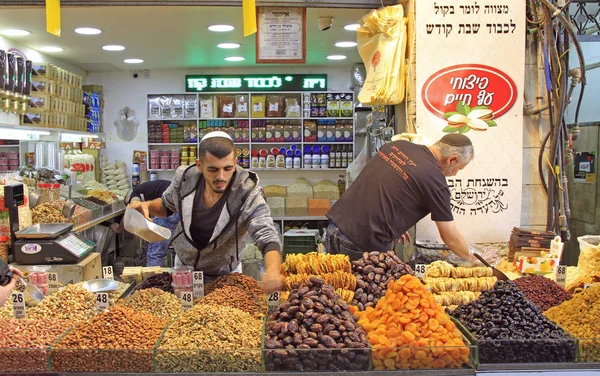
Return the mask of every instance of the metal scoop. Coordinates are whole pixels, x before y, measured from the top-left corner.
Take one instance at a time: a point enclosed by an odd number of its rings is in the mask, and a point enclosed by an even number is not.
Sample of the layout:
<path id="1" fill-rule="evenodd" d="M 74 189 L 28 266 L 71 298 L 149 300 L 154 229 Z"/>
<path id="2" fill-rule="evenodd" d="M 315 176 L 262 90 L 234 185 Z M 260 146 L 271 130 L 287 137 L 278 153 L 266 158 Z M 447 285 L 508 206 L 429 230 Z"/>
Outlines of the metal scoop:
<path id="1" fill-rule="evenodd" d="M 478 254 L 474 252 L 474 256 L 484 265 L 492 269 L 493 276 L 502 281 L 509 281 L 509 279 L 504 273 L 497 269 L 493 267 L 482 257 Z"/>
<path id="2" fill-rule="evenodd" d="M 16 276 L 25 287 L 25 291 L 38 305 L 45 297 L 43 294 L 35 285 L 26 283 L 22 278 L 16 275 L 14 275 L 15 278 Z"/>
<path id="3" fill-rule="evenodd" d="M 65 218 L 70 219 L 71 219 L 75 211 L 76 207 L 76 206 L 72 201 L 68 200 L 64 203 L 63 207 L 62 214 Z"/>

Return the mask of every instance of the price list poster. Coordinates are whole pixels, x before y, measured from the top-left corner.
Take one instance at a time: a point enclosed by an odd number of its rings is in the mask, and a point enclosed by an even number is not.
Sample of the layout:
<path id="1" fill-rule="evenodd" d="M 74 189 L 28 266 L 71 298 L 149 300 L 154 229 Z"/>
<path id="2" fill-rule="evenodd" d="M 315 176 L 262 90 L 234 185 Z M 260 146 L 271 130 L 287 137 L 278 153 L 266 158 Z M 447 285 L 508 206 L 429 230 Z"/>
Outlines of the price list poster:
<path id="1" fill-rule="evenodd" d="M 474 145 L 475 159 L 456 176 L 447 178 L 451 193 L 451 208 L 458 227 L 469 242 L 507 242 L 514 226 L 520 225 L 522 191 L 523 145 L 523 99 L 525 62 L 526 2 L 519 0 L 470 1 L 464 0 L 418 0 L 416 4 L 416 67 L 417 132 L 433 142 L 450 133 L 461 133 L 469 137 Z M 435 224 L 428 217 L 417 224 L 417 239 L 421 241 L 440 241 Z"/>

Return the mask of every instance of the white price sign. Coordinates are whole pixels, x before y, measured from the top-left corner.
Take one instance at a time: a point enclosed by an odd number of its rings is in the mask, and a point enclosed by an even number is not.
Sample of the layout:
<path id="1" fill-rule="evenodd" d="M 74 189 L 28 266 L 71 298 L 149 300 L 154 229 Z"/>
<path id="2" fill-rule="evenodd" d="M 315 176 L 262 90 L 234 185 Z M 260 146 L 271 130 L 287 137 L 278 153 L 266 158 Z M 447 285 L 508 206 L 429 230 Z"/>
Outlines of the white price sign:
<path id="1" fill-rule="evenodd" d="M 193 297 L 196 298 L 200 298 L 204 297 L 204 276 L 202 271 L 194 271 L 193 274 Z"/>
<path id="2" fill-rule="evenodd" d="M 113 267 L 111 266 L 103 266 L 102 269 L 103 279 L 109 279 L 114 280 Z"/>
<path id="3" fill-rule="evenodd" d="M 11 297 L 13 305 L 14 317 L 18 319 L 25 319 L 26 317 L 26 312 L 24 294 L 21 292 L 13 292 Z"/>
<path id="4" fill-rule="evenodd" d="M 49 294 L 51 294 L 57 291 L 59 287 L 58 282 L 58 274 L 55 272 L 49 272 L 48 275 L 48 290 Z"/>
<path id="5" fill-rule="evenodd" d="M 96 306 L 98 311 L 100 312 L 106 309 L 108 309 L 109 305 L 109 294 L 104 292 L 100 293 L 96 293 Z"/>
<path id="6" fill-rule="evenodd" d="M 182 292 L 181 295 L 180 300 L 184 311 L 193 308 L 194 301 L 193 292 Z"/>
<path id="7" fill-rule="evenodd" d="M 424 279 L 426 274 L 426 265 L 424 264 L 416 264 L 415 267 L 415 276 L 421 279 Z"/>
<path id="8" fill-rule="evenodd" d="M 267 314 L 269 315 L 279 309 L 280 301 L 280 292 L 274 292 L 270 294 L 269 294 L 267 298 Z"/>
<path id="9" fill-rule="evenodd" d="M 565 288 L 566 284 L 566 282 L 567 266 L 563 265 L 559 265 L 557 268 L 556 273 L 556 281 L 561 287 Z"/>

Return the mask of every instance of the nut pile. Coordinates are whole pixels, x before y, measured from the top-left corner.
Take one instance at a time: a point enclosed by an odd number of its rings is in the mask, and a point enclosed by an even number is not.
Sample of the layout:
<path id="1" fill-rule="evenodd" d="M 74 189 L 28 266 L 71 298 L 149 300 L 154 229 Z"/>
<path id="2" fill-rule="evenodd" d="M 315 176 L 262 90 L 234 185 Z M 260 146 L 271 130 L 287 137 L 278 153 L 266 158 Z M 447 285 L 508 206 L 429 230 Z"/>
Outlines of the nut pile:
<path id="1" fill-rule="evenodd" d="M 195 306 L 181 315 L 169 326 L 162 339 L 156 355 L 157 367 L 157 372 L 240 372 L 244 371 L 257 372 L 261 370 L 261 343 L 262 325 L 261 321 L 253 318 L 247 313 L 235 308 L 207 304 Z"/>
<path id="2" fill-rule="evenodd" d="M 27 310 L 27 318 L 40 319 L 51 317 L 58 320 L 71 320 L 76 322 L 88 320 L 95 316 L 96 312 L 95 294 L 84 289 L 80 284 L 69 285 L 44 299 L 38 306 Z"/>
<path id="3" fill-rule="evenodd" d="M 32 214 L 32 220 L 34 224 L 43 223 L 66 223 L 70 221 L 62 215 L 62 210 L 58 208 L 55 203 L 45 203 L 37 206 L 31 210 Z"/>
<path id="4" fill-rule="evenodd" d="M 154 372 L 153 350 L 167 322 L 143 312 L 138 312 L 127 307 L 115 306 L 101 313 L 89 322 L 81 323 L 70 331 L 54 345 L 50 353 L 53 371 L 64 372 Z"/>
<path id="5" fill-rule="evenodd" d="M 213 282 L 206 287 L 205 294 L 209 294 L 215 290 L 227 286 L 233 286 L 242 289 L 254 297 L 259 304 L 265 304 L 264 293 L 256 280 L 241 273 L 231 273 L 231 274 L 220 276 L 216 278 Z"/>
<path id="6" fill-rule="evenodd" d="M 596 362 L 600 361 L 600 342 L 592 339 L 600 338 L 600 326 L 598 323 L 600 316 L 600 286 L 591 286 L 589 289 L 579 294 L 574 295 L 572 299 L 564 302 L 557 306 L 551 308 L 544 313 L 549 319 L 555 322 L 570 334 L 579 338 L 579 344 L 580 348 L 578 360 L 584 362 Z"/>
<path id="7" fill-rule="evenodd" d="M 172 278 L 171 274 L 167 272 L 163 272 L 163 273 L 155 275 L 150 277 L 145 280 L 139 285 L 138 290 L 141 290 L 151 288 L 157 288 L 166 292 L 174 294 L 174 289 L 172 286 Z"/>
<path id="8" fill-rule="evenodd" d="M 5 306 L 0 307 L 0 318 L 10 318 L 14 317 L 13 306 L 12 302 L 9 298 L 7 300 L 4 305 Z"/>
<path id="9" fill-rule="evenodd" d="M 249 314 L 254 318 L 261 319 L 265 316 L 265 307 L 257 303 L 253 296 L 249 294 L 245 291 L 233 286 L 225 286 L 225 287 L 217 289 L 206 296 L 198 300 L 197 304 L 210 304 L 229 307 L 236 308 Z"/>
<path id="10" fill-rule="evenodd" d="M 268 371 L 284 370 L 295 371 L 332 371 L 351 370 L 356 371 L 367 370 L 369 366 L 369 355 L 367 335 L 357 323 L 347 304 L 338 297 L 332 286 L 325 284 L 324 280 L 317 277 L 311 277 L 309 281 L 293 289 L 287 302 L 282 303 L 280 308 L 271 315 L 267 324 L 266 352 L 266 366 Z M 321 351 L 295 351 L 317 349 Z"/>
<path id="11" fill-rule="evenodd" d="M 168 293 L 156 288 L 149 288 L 151 289 L 138 290 L 128 298 L 119 302 L 119 305 L 131 308 L 135 310 L 151 314 L 156 317 L 166 321 L 170 321 L 182 312 L 182 306 L 180 301 L 174 294 Z"/>
<path id="12" fill-rule="evenodd" d="M 554 306 L 558 305 L 571 298 L 571 294 L 567 292 L 555 282 L 545 277 L 537 275 L 527 275 L 529 276 L 522 277 L 513 281 L 525 296 L 537 306 L 541 312 L 543 312 Z"/>
<path id="13" fill-rule="evenodd" d="M 413 275 L 414 273 L 412 269 L 398 258 L 393 251 L 384 253 L 376 252 L 364 253 L 362 258 L 352 263 L 352 269 L 356 275 L 357 279 L 357 287 L 352 304 L 358 307 L 361 311 L 369 307 L 375 307 L 380 298 L 384 296 L 388 285 L 390 281 L 398 279 L 404 275 L 409 274 Z"/>
<path id="14" fill-rule="evenodd" d="M 404 275 L 399 280 L 390 282 L 384 297 L 380 299 L 375 308 L 369 307 L 364 311 L 356 313 L 360 318 L 358 322 L 367 332 L 369 341 L 373 348 L 373 366 L 377 370 L 420 369 L 445 368 L 459 368 L 465 366 L 469 361 L 470 351 L 466 345 L 459 330 L 442 308 L 417 277 L 410 275 Z"/>
<path id="15" fill-rule="evenodd" d="M 47 349 L 65 330 L 72 326 L 72 322 L 61 320 L 56 320 L 52 318 L 44 318 L 46 319 L 32 320 L 0 319 L 0 325 L 2 332 L 0 335 L 0 369 L 4 372 L 44 372 L 48 370 Z"/>
<path id="16" fill-rule="evenodd" d="M 459 320 L 479 341 L 479 357 L 482 363 L 575 362 L 575 341 L 569 336 L 557 325 L 541 314 L 536 306 L 526 298 L 513 282 L 507 282 L 499 281 L 492 290 L 484 291 L 478 299 L 470 303 L 461 305 L 453 312 L 453 316 Z"/>

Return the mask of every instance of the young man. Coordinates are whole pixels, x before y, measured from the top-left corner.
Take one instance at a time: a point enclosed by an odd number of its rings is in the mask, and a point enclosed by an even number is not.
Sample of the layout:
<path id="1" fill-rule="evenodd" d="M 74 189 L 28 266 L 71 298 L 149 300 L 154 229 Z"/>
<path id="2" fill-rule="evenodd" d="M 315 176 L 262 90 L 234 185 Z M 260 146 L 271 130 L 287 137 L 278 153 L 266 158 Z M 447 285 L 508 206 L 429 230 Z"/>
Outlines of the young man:
<path id="1" fill-rule="evenodd" d="M 448 134 L 430 147 L 414 144 L 407 141 L 397 141 L 384 145 L 376 156 L 369 161 L 354 182 L 327 214 L 330 224 L 327 233 L 326 246 L 329 252 L 348 254 L 351 259 L 357 259 L 366 251 L 387 251 L 393 248 L 395 239 L 404 241 L 410 240 L 407 231 L 429 213 L 436 224 L 442 239 L 456 255 L 472 263 L 476 260 L 470 252 L 467 242 L 458 230 L 454 221 L 450 205 L 451 197 L 445 178 L 454 176 L 473 159 L 474 151 L 471 141 L 463 134 Z"/>
<path id="2" fill-rule="evenodd" d="M 161 197 L 170 185 L 172 181 L 166 180 L 156 180 L 148 182 L 139 185 L 129 192 L 125 198 L 125 203 L 128 205 L 133 202 L 141 202 L 150 201 Z M 167 250 L 171 239 L 160 242 L 149 243 L 146 252 L 146 267 L 158 266 L 162 266 L 165 253 Z M 165 218 L 158 217 L 154 219 L 154 223 L 170 230 L 172 234 L 172 239 L 175 235 L 179 221 L 179 217 L 177 212 Z"/>
<path id="3" fill-rule="evenodd" d="M 269 209 L 263 197 L 258 177 L 254 172 L 245 170 L 236 165 L 235 148 L 230 136 L 223 132 L 218 131 L 207 134 L 199 144 L 197 166 L 179 167 L 171 184 L 161 198 L 147 202 L 133 203 L 128 206 L 137 209 L 148 219 L 152 216 L 165 217 L 175 212 L 179 213 L 181 221 L 177 231 L 183 229 L 183 233 L 172 241 L 177 254 L 176 262 L 191 266 L 196 270 L 203 271 L 209 280 L 217 276 L 241 270 L 240 258 L 243 245 L 240 240 L 247 233 L 264 255 L 265 272 L 262 276 L 262 287 L 267 292 L 277 291 L 281 286 L 282 280 L 280 273 L 281 257 L 281 247 L 279 235 L 273 223 Z"/>

